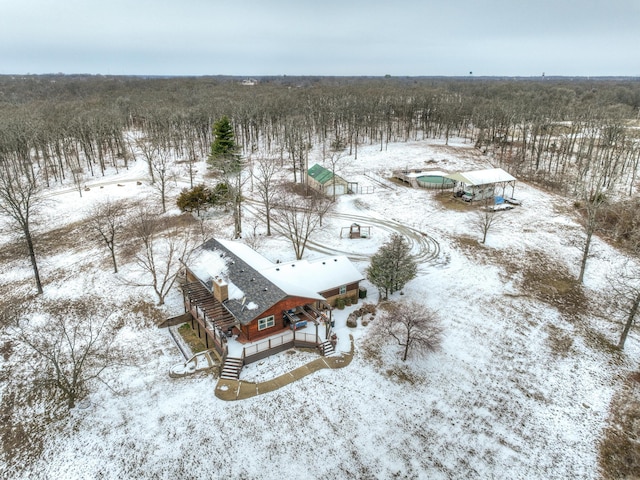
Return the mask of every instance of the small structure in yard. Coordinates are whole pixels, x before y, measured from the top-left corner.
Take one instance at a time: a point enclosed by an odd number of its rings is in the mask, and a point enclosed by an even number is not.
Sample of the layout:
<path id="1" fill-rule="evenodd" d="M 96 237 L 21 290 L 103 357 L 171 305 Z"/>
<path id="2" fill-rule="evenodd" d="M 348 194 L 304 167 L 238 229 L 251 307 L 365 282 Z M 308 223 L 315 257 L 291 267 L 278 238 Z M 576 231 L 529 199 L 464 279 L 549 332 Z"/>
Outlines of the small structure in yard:
<path id="1" fill-rule="evenodd" d="M 331 171 L 317 164 L 308 169 L 307 176 L 308 185 L 315 190 L 327 196 L 340 195 L 350 193 L 353 184 L 350 183 L 338 175 L 334 175 Z"/>
<path id="2" fill-rule="evenodd" d="M 345 231 L 347 231 L 349 239 L 370 238 L 370 232 L 371 226 L 362 226 L 354 222 L 351 226 L 341 228 L 340 239 L 345 235 Z"/>
<path id="3" fill-rule="evenodd" d="M 454 192 L 455 196 L 469 202 L 484 200 L 492 198 L 496 195 L 496 188 L 502 188 L 502 197 L 504 197 L 507 186 L 511 186 L 511 197 L 512 199 L 515 188 L 516 179 L 501 168 L 494 168 L 464 172 L 460 172 L 445 176 L 455 182 Z"/>
<path id="4" fill-rule="evenodd" d="M 198 247 L 194 260 L 186 267 L 186 282 L 183 286 L 184 309 L 191 314 L 192 327 L 208 348 L 214 348 L 225 360 L 229 351 L 228 343 L 232 341 L 247 344 L 263 340 L 264 345 L 251 351 L 243 347 L 239 360 L 243 365 L 295 346 L 319 347 L 324 354 L 328 351 L 323 345 L 330 345 L 329 337 L 331 324 L 330 311 L 339 299 L 347 299 L 356 304 L 358 300 L 359 284 L 363 277 L 346 256 L 333 256 L 311 261 L 305 260 L 274 263 L 240 242 L 212 239 Z M 300 329 L 314 325 L 310 332 L 296 333 Z M 321 332 L 318 327 L 321 323 L 324 327 Z"/>

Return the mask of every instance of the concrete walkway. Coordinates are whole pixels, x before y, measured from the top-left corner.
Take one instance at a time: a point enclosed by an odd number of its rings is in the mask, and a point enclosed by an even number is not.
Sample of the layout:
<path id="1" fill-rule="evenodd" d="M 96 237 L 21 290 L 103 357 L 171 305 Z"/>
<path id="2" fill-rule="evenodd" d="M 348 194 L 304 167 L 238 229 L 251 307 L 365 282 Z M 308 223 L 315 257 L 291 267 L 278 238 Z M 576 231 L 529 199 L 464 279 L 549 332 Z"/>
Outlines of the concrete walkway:
<path id="1" fill-rule="evenodd" d="M 327 368 L 331 369 L 342 368 L 349 365 L 353 357 L 354 351 L 354 340 L 350 334 L 351 348 L 349 353 L 344 353 L 340 356 L 321 357 L 312 361 L 305 365 L 273 379 L 263 382 L 248 382 L 239 380 L 219 379 L 215 389 L 215 395 L 222 400 L 229 401 L 240 400 L 249 398 L 276 390 L 310 374 L 319 370 Z"/>

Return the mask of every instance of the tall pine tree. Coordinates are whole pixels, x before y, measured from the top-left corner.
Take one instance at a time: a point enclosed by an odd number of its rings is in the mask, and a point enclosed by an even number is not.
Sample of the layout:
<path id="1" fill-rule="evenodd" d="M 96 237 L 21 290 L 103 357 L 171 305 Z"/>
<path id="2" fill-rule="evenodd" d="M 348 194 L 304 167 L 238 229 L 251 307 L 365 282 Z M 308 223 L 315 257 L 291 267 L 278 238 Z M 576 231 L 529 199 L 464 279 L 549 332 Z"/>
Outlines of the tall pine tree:
<path id="1" fill-rule="evenodd" d="M 242 196 L 241 191 L 243 183 L 243 169 L 244 165 L 241 158 L 238 147 L 235 142 L 235 137 L 233 128 L 228 117 L 224 116 L 214 124 L 213 129 L 214 140 L 211 146 L 211 152 L 208 159 L 211 167 L 221 171 L 225 179 L 229 194 L 229 198 L 233 206 L 234 229 L 235 231 L 234 238 L 240 238 L 242 231 Z"/>
<path id="2" fill-rule="evenodd" d="M 210 155 L 208 160 L 211 167 L 220 170 L 225 174 L 233 174 L 239 172 L 242 167 L 241 160 L 235 140 L 233 128 L 229 119 L 227 116 L 222 116 L 213 126 L 213 131 L 214 141 L 212 142 Z"/>

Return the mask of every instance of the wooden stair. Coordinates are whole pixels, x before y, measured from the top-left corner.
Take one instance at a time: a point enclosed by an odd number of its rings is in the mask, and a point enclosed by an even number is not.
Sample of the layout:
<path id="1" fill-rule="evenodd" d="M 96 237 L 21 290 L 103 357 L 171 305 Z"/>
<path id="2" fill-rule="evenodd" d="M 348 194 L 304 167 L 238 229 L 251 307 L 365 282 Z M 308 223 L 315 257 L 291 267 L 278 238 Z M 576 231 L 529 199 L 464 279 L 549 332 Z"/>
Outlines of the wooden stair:
<path id="1" fill-rule="evenodd" d="M 220 377 L 221 379 L 238 380 L 241 371 L 243 367 L 243 363 L 242 359 L 238 358 L 231 357 L 227 357 L 223 365 Z"/>
<path id="2" fill-rule="evenodd" d="M 321 344 L 320 345 L 320 349 L 323 356 L 326 356 L 331 354 L 335 352 L 335 350 L 332 344 L 328 339 Z"/>

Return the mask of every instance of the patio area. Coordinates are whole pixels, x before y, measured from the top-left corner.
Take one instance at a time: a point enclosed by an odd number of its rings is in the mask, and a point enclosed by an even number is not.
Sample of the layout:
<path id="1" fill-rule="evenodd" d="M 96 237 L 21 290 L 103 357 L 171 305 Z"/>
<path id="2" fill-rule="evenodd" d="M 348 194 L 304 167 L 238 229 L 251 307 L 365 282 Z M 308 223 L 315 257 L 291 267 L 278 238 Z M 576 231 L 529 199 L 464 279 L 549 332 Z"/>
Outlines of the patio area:
<path id="1" fill-rule="evenodd" d="M 299 315 L 288 313 L 292 320 L 288 328 L 268 337 L 253 341 L 248 341 L 234 329 L 232 336 L 227 338 L 227 353 L 229 357 L 242 359 L 245 364 L 257 361 L 269 355 L 295 347 L 317 348 L 331 341 L 331 325 L 329 320 L 325 315 L 321 315 L 315 320 L 306 322 L 305 326 L 300 326 Z M 319 353 L 326 353 L 324 349 Z M 296 328 L 292 328 L 295 324 Z"/>

